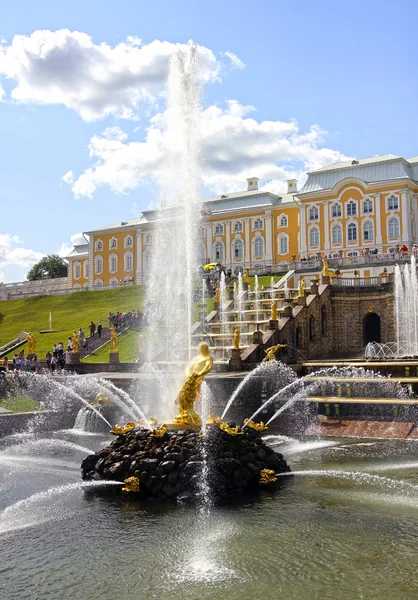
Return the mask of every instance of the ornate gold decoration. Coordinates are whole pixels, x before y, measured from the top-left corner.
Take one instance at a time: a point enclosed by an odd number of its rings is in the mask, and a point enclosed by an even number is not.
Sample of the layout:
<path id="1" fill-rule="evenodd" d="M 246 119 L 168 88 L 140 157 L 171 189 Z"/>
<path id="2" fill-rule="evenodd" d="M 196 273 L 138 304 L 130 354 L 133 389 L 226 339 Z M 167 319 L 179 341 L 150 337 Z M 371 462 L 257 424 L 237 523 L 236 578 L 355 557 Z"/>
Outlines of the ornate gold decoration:
<path id="1" fill-rule="evenodd" d="M 118 348 L 117 347 L 117 342 L 118 336 L 116 331 L 114 327 L 112 327 L 111 330 L 111 334 L 110 338 L 111 344 L 111 352 L 115 353 L 119 352 Z"/>
<path id="2" fill-rule="evenodd" d="M 212 425 L 220 424 L 222 422 L 221 417 L 215 417 L 211 411 L 209 411 L 208 420 L 207 419 L 207 424 Z"/>
<path id="3" fill-rule="evenodd" d="M 304 297 L 305 295 L 306 287 L 306 283 L 302 275 L 299 278 L 299 297 Z"/>
<path id="4" fill-rule="evenodd" d="M 74 330 L 71 336 L 72 342 L 72 352 L 76 353 L 79 352 L 79 342 L 78 335 L 76 330 Z"/>
<path id="5" fill-rule="evenodd" d="M 250 282 L 249 279 L 248 270 L 246 269 L 244 269 L 244 275 L 243 280 L 245 283 L 249 283 Z"/>
<path id="6" fill-rule="evenodd" d="M 288 346 L 285 344 L 278 344 L 274 346 L 272 346 L 266 350 L 265 351 L 266 355 L 262 362 L 267 362 L 277 360 L 275 356 L 276 353 L 278 349 Z"/>
<path id="7" fill-rule="evenodd" d="M 29 354 L 33 354 L 35 350 L 36 340 L 35 336 L 30 332 L 29 332 L 27 336 L 28 348 L 28 352 Z"/>
<path id="8" fill-rule="evenodd" d="M 192 360 L 186 371 L 186 379 L 176 399 L 175 404 L 179 406 L 180 412 L 175 418 L 175 423 L 185 424 L 192 423 L 196 425 L 201 425 L 201 419 L 199 415 L 194 409 L 194 402 L 200 398 L 200 393 L 201 385 L 204 379 L 205 375 L 211 371 L 213 364 L 213 359 L 210 354 L 208 344 L 204 343 L 200 343 L 199 348 L 200 354 Z"/>
<path id="9" fill-rule="evenodd" d="M 96 396 L 95 400 L 90 403 L 92 405 L 105 406 L 109 406 L 112 404 L 109 398 L 105 393 L 101 392 Z"/>
<path id="10" fill-rule="evenodd" d="M 133 476 L 124 480 L 125 485 L 126 486 L 122 488 L 122 492 L 133 493 L 138 493 L 140 490 L 140 482 L 139 478 Z"/>
<path id="11" fill-rule="evenodd" d="M 221 422 L 220 427 L 221 430 L 233 436 L 238 435 L 243 435 L 244 432 L 242 432 L 240 427 L 238 426 L 234 427 L 230 427 L 227 422 Z"/>
<path id="12" fill-rule="evenodd" d="M 218 285 L 216 286 L 215 297 L 215 301 L 219 303 L 220 301 L 220 286 Z"/>
<path id="13" fill-rule="evenodd" d="M 152 434 L 150 434 L 154 437 L 162 437 L 166 434 L 168 429 L 166 425 L 165 424 L 157 428 L 153 429 Z"/>
<path id="14" fill-rule="evenodd" d="M 275 301 L 273 301 L 271 305 L 271 319 L 273 320 L 277 320 L 277 302 Z"/>
<path id="15" fill-rule="evenodd" d="M 118 424 L 115 425 L 111 431 L 110 429 L 110 433 L 114 435 L 123 435 L 131 431 L 135 428 L 135 423 L 133 422 L 128 422 L 127 424 L 123 426 L 119 426 Z"/>
<path id="16" fill-rule="evenodd" d="M 264 469 L 260 471 L 260 476 L 259 483 L 262 484 L 268 484 L 277 481 L 277 477 L 275 477 L 275 472 L 272 470 L 268 469 Z"/>
<path id="17" fill-rule="evenodd" d="M 234 343 L 234 349 L 238 349 L 239 351 L 240 345 L 240 339 L 241 335 L 239 330 L 237 327 L 234 331 L 234 337 L 233 335 Z"/>
<path id="18" fill-rule="evenodd" d="M 368 312 L 372 313 L 373 311 L 373 306 L 371 305 L 369 305 L 368 310 Z"/>
<path id="19" fill-rule="evenodd" d="M 245 427 L 249 427 L 258 431 L 263 431 L 268 430 L 268 428 L 264 423 L 263 421 L 256 423 L 251 420 L 245 419 L 243 423 L 247 426 Z"/>
<path id="20" fill-rule="evenodd" d="M 328 264 L 327 260 L 324 259 L 322 264 L 323 264 L 322 272 L 322 276 L 327 277 L 331 277 L 335 276 L 335 271 L 330 270 Z"/>

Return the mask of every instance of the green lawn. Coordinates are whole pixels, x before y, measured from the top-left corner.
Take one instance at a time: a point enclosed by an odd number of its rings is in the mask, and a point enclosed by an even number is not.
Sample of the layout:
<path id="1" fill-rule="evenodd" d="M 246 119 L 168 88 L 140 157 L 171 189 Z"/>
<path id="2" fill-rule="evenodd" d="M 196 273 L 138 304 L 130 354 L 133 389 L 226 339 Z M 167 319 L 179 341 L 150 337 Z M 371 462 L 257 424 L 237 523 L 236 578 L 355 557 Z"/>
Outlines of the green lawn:
<path id="1" fill-rule="evenodd" d="M 40 358 L 44 358 L 46 351 L 52 348 L 53 344 L 62 341 L 66 346 L 66 341 L 73 330 L 82 327 L 87 337 L 89 324 L 92 319 L 97 324 L 101 320 L 104 327 L 108 325 L 107 316 L 109 312 L 126 312 L 133 309 L 142 309 L 144 299 L 144 286 L 127 286 L 111 290 L 99 291 L 81 291 L 66 295 L 54 296 L 50 295 L 16 300 L 0 301 L 0 312 L 4 318 L 0 326 L 0 346 L 17 337 L 19 333 L 32 331 L 36 338 L 36 345 L 35 349 Z M 52 312 L 52 328 L 59 331 L 49 334 L 39 334 L 40 330 L 49 329 L 49 312 Z M 27 345 L 22 346 L 26 349 Z"/>
<path id="2" fill-rule="evenodd" d="M 141 337 L 140 339 L 141 332 L 129 330 L 128 331 L 119 335 L 118 340 L 119 358 L 121 362 L 134 362 L 138 359 L 138 355 Z M 86 357 L 82 362 L 95 363 L 102 363 L 109 362 L 109 357 L 110 343 L 107 343 L 104 347 Z"/>
<path id="3" fill-rule="evenodd" d="M 9 399 L 0 401 L 0 407 L 7 409 L 15 413 L 30 412 L 40 410 L 39 404 L 36 400 L 23 396 L 17 396 Z"/>

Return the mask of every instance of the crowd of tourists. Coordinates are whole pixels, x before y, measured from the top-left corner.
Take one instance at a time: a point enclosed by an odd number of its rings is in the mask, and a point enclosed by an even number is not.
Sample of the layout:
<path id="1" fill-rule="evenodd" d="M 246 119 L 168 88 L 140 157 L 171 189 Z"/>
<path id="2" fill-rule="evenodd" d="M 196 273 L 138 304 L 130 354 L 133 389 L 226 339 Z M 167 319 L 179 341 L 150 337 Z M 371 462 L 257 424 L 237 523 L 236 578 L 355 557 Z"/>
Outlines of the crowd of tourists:
<path id="1" fill-rule="evenodd" d="M 142 326 L 146 324 L 146 320 L 145 316 L 141 311 L 137 310 L 133 310 L 126 313 L 124 312 L 119 312 L 115 313 L 109 312 L 108 319 L 109 327 L 113 327 L 118 330 L 127 326 L 131 328 L 134 328 Z"/>

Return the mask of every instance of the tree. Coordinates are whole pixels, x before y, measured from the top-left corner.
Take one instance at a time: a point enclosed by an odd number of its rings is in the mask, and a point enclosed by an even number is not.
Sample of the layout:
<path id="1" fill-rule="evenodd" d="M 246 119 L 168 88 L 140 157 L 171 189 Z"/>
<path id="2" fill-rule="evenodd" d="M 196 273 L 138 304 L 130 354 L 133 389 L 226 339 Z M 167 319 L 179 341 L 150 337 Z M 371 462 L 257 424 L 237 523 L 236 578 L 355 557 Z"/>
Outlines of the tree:
<path id="1" fill-rule="evenodd" d="M 67 277 L 67 271 L 68 265 L 61 257 L 56 254 L 51 254 L 43 258 L 31 268 L 27 275 L 27 280 L 30 281 L 63 277 Z"/>

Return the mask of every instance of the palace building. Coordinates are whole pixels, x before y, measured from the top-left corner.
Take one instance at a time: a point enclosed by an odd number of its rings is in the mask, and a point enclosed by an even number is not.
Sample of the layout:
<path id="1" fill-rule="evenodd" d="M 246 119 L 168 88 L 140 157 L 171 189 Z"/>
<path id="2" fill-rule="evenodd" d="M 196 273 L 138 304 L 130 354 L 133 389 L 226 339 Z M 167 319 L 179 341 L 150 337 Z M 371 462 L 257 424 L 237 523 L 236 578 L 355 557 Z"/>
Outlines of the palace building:
<path id="1" fill-rule="evenodd" d="M 418 157 L 407 159 L 392 155 L 381 155 L 368 158 L 337 163 L 309 173 L 306 182 L 299 191 L 297 180 L 289 180 L 287 193 L 279 195 L 260 189 L 257 177 L 248 178 L 246 191 L 229 193 L 203 199 L 202 215 L 199 230 L 199 251 L 201 264 L 219 261 L 228 268 L 266 269 L 274 266 L 284 271 L 294 262 L 317 256 L 333 258 L 352 258 L 368 252 L 383 255 L 398 251 L 401 246 L 413 247 L 418 237 Z M 85 232 L 86 244 L 75 247 L 69 256 L 68 288 L 105 286 L 118 284 L 122 281 L 140 283 L 146 280 L 152 254 L 155 211 L 149 210 L 137 218 Z"/>

